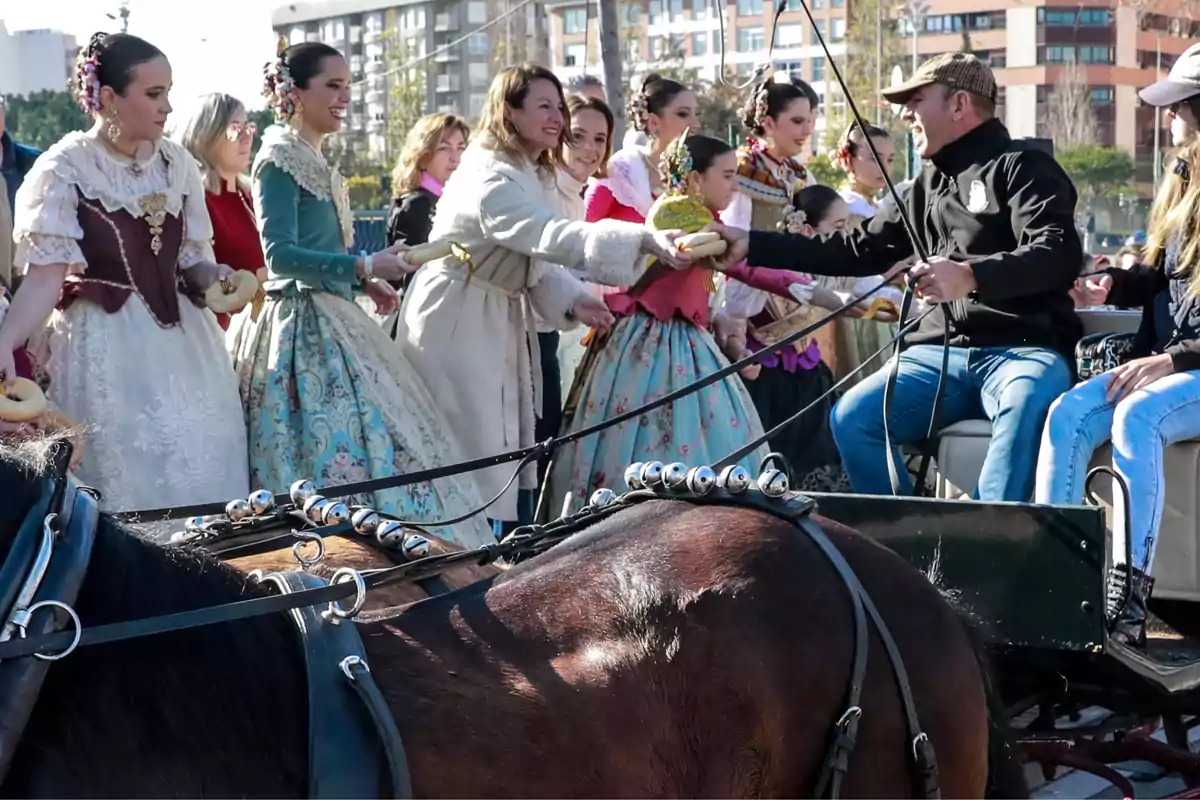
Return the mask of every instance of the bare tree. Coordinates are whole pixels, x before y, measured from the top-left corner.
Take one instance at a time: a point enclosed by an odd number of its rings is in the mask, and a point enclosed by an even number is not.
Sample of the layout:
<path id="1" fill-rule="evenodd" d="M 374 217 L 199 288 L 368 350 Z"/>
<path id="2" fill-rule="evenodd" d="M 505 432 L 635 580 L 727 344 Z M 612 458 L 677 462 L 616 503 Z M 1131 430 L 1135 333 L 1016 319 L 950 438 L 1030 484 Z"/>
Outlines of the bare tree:
<path id="1" fill-rule="evenodd" d="M 1096 121 L 1091 104 L 1091 90 L 1078 63 L 1072 60 L 1064 64 L 1058 80 L 1048 94 L 1043 117 L 1047 136 L 1053 140 L 1057 149 L 1066 149 L 1095 143 Z"/>
<path id="2" fill-rule="evenodd" d="M 613 109 L 616 125 L 613 141 L 618 144 L 623 140 L 626 116 L 622 113 L 623 99 L 622 51 L 617 0 L 598 0 L 599 12 L 599 39 L 603 72 L 603 80 L 609 105 Z"/>

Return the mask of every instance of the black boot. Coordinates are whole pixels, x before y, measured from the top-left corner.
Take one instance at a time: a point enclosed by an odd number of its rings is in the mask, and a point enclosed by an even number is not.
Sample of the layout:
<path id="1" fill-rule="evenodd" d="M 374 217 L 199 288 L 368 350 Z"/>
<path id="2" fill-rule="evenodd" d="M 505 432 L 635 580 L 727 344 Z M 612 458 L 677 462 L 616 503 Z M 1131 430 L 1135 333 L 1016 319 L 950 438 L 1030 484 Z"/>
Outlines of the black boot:
<path id="1" fill-rule="evenodd" d="M 1130 576 L 1130 591 L 1129 600 L 1113 628 L 1112 638 L 1128 646 L 1144 650 L 1146 642 L 1147 603 L 1154 584 L 1154 579 L 1140 570 L 1133 568 L 1129 570 Z M 1118 570 L 1125 572 L 1125 565 L 1118 565 Z"/>

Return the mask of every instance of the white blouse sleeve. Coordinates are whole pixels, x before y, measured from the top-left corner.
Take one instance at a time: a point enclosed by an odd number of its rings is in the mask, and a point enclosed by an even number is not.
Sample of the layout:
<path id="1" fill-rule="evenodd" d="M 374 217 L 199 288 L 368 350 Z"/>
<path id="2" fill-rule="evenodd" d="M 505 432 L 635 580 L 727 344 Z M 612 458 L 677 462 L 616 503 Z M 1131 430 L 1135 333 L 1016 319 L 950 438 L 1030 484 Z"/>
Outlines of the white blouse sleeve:
<path id="1" fill-rule="evenodd" d="M 725 283 L 723 310 L 731 316 L 743 319 L 747 319 L 761 313 L 766 303 L 767 293 L 744 283 L 726 278 Z M 735 191 L 732 202 L 720 215 L 722 223 L 747 230 L 751 227 L 753 208 L 751 198 L 741 191 Z"/>
<path id="2" fill-rule="evenodd" d="M 205 190 L 198 166 L 194 161 L 188 158 L 188 165 L 182 212 L 185 232 L 185 239 L 181 247 L 178 262 L 180 269 L 187 269 L 199 263 L 216 261 L 212 247 L 213 229 L 205 198 Z"/>
<path id="3" fill-rule="evenodd" d="M 13 236 L 16 247 L 13 266 L 22 273 L 30 267 L 65 264 L 68 268 L 68 274 L 82 274 L 86 269 L 86 261 L 78 244 L 84 234 L 79 222 L 78 191 L 71 177 L 74 173 L 66 163 L 55 155 L 47 154 L 39 158 L 25 178 L 15 197 L 13 212 Z"/>

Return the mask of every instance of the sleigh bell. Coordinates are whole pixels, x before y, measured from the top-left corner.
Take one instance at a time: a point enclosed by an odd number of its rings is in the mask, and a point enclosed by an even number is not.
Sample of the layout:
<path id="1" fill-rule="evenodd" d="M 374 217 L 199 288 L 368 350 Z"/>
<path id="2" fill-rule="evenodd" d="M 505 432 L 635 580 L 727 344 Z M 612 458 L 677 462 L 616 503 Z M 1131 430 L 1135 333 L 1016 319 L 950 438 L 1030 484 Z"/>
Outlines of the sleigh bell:
<path id="1" fill-rule="evenodd" d="M 317 524 L 321 523 L 323 519 L 324 509 L 330 503 L 327 499 L 320 495 L 314 495 L 304 501 L 303 510 L 306 517 L 311 521 Z"/>
<path id="2" fill-rule="evenodd" d="M 373 535 L 380 523 L 381 519 L 376 511 L 370 508 L 361 508 L 354 512 L 351 521 L 353 527 L 356 532 L 363 535 Z"/>
<path id="3" fill-rule="evenodd" d="M 301 479 L 292 483 L 289 491 L 289 495 L 293 503 L 298 506 L 304 506 L 308 500 L 317 494 L 315 486 L 311 480 Z"/>
<path id="4" fill-rule="evenodd" d="M 629 465 L 624 472 L 624 482 L 627 488 L 631 490 L 637 490 L 644 487 L 641 481 L 641 474 L 644 466 L 643 462 L 636 462 Z"/>
<path id="5" fill-rule="evenodd" d="M 274 508 L 275 503 L 273 494 L 269 491 L 265 490 L 258 490 L 250 494 L 248 501 L 252 512 L 257 515 L 265 514 Z"/>
<path id="6" fill-rule="evenodd" d="M 325 525 L 337 525 L 348 521 L 351 517 L 351 513 L 348 507 L 342 502 L 333 503 L 326 507 L 322 515 L 322 519 Z"/>
<path id="7" fill-rule="evenodd" d="M 245 499 L 240 498 L 230 501 L 225 507 L 225 514 L 231 521 L 236 522 L 247 518 L 252 515 L 250 503 Z"/>
<path id="8" fill-rule="evenodd" d="M 658 461 L 652 461 L 644 464 L 639 476 L 644 488 L 652 488 L 660 484 L 662 480 L 664 469 L 664 465 Z"/>
<path id="9" fill-rule="evenodd" d="M 748 471 L 739 465 L 732 465 L 723 469 L 717 478 L 717 486 L 732 494 L 742 493 L 748 489 L 752 481 Z"/>
<path id="10" fill-rule="evenodd" d="M 686 480 L 686 487 L 688 491 L 696 495 L 705 495 L 709 492 L 716 486 L 717 476 L 710 466 L 699 466 L 693 468 L 687 473 Z"/>
<path id="11" fill-rule="evenodd" d="M 770 468 L 765 470 L 759 475 L 756 483 L 760 492 L 769 497 L 776 498 L 783 497 L 789 490 L 789 482 L 786 473 L 776 469 Z"/>
<path id="12" fill-rule="evenodd" d="M 414 534 L 404 538 L 402 548 L 403 555 L 410 560 L 414 560 L 423 558 L 429 555 L 431 547 L 430 541 L 426 537 Z"/>
<path id="13" fill-rule="evenodd" d="M 402 523 L 395 520 L 384 520 L 376 527 L 375 536 L 378 542 L 382 545 L 392 547 L 402 544 L 404 539 L 404 532 Z"/>
<path id="14" fill-rule="evenodd" d="M 611 489 L 605 488 L 600 488 L 593 492 L 589 500 L 589 506 L 596 508 L 603 508 L 609 506 L 617 500 L 617 496 Z"/>
<path id="15" fill-rule="evenodd" d="M 663 484 L 668 490 L 675 491 L 682 489 L 686 485 L 688 469 L 686 465 L 680 462 L 672 462 L 663 468 L 662 480 Z"/>

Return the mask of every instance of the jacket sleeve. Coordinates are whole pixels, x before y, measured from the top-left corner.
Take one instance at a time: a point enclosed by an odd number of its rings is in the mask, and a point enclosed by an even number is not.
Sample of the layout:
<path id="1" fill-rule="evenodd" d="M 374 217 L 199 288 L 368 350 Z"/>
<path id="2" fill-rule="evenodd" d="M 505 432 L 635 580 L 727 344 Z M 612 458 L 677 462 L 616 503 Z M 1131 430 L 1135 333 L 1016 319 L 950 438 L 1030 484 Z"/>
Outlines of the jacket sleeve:
<path id="1" fill-rule="evenodd" d="M 411 192 L 395 201 L 389 214 L 387 242 L 390 246 L 401 240 L 413 247 L 428 243 L 433 221 L 435 199 L 423 192 Z"/>
<path id="2" fill-rule="evenodd" d="M 997 171 L 997 180 L 1004 180 L 1011 224 L 1018 246 L 1013 250 L 971 261 L 979 298 L 983 300 L 1001 300 L 1060 290 L 1064 292 L 1079 275 L 1083 257 L 1082 243 L 1075 227 L 1076 192 L 1070 179 L 1053 158 L 1043 152 L 1030 150 L 1019 152 Z"/>
<path id="3" fill-rule="evenodd" d="M 796 234 L 750 230 L 748 263 L 760 267 L 788 269 L 824 276 L 868 276 L 881 274 L 912 254 L 913 248 L 901 218 L 900 206 L 893 204 L 872 218 L 867 225 L 855 229 L 812 237 Z"/>
<path id="4" fill-rule="evenodd" d="M 1200 339 L 1190 339 L 1178 343 L 1167 348 L 1165 352 L 1170 355 L 1175 373 L 1194 370 L 1200 370 Z"/>
<path id="5" fill-rule="evenodd" d="M 268 268 L 278 276 L 316 283 L 323 281 L 357 283 L 357 257 L 348 254 L 320 252 L 302 248 L 297 245 L 300 188 L 290 176 L 273 163 L 265 163 L 260 168 L 253 183 L 254 203 Z"/>
<path id="6" fill-rule="evenodd" d="M 1108 304 L 1124 308 L 1144 308 L 1153 303 L 1155 298 L 1167 286 L 1167 279 L 1163 270 L 1148 265 L 1138 264 L 1129 269 L 1114 268 L 1103 270 L 1101 274 L 1106 274 L 1112 278 L 1112 284 L 1107 298 Z"/>

